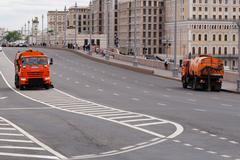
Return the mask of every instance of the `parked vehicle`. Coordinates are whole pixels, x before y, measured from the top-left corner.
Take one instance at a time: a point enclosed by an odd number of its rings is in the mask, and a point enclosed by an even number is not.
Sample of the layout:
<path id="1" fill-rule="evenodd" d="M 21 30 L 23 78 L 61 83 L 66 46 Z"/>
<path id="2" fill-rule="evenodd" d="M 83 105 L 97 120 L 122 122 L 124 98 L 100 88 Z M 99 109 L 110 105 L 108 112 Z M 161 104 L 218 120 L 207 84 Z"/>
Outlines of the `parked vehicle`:
<path id="1" fill-rule="evenodd" d="M 54 64 L 52 59 L 50 59 L 50 63 L 48 63 L 48 58 L 43 52 L 35 51 L 31 49 L 25 51 L 17 53 L 15 59 L 14 66 L 15 64 L 15 86 L 21 90 L 25 89 L 26 87 L 39 86 L 44 87 L 47 89 L 53 87 L 50 76 L 50 65 Z"/>
<path id="2" fill-rule="evenodd" d="M 182 70 L 181 68 L 182 82 L 183 88 L 187 88 L 189 86 L 196 90 L 197 89 L 207 89 L 211 90 L 220 91 L 222 86 L 222 81 L 224 74 L 224 72 L 223 61 L 220 59 L 212 57 L 213 56 L 201 55 L 203 56 L 199 56 L 192 59 L 186 59 L 183 61 Z"/>

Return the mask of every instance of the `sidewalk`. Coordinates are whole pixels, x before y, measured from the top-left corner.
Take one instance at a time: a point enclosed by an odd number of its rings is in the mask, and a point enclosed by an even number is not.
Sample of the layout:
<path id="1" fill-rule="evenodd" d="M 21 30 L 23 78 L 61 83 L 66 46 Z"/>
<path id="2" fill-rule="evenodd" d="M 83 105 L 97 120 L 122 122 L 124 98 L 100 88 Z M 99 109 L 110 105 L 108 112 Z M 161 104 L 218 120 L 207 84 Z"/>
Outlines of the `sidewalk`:
<path id="1" fill-rule="evenodd" d="M 141 72 L 141 68 L 142 69 L 142 73 L 146 73 L 147 70 L 148 71 L 147 74 L 151 73 L 152 75 L 168 79 L 179 81 L 181 81 L 181 76 L 179 72 L 178 77 L 173 77 L 172 72 L 173 71 L 167 70 L 158 69 L 141 65 L 136 66 L 138 67 L 133 66 L 133 63 L 131 62 L 122 61 L 114 59 L 112 58 L 114 57 L 110 56 L 109 61 L 105 60 L 105 57 L 101 55 L 95 53 L 91 53 L 91 55 L 87 52 L 76 50 L 74 50 L 74 51 L 79 53 L 90 58 L 94 58 L 97 60 L 101 60 L 101 62 L 106 63 L 112 62 L 111 63 L 120 66 L 118 65 L 125 66 L 124 68 L 130 68 L 132 69 L 130 70 L 135 70 L 131 68 L 134 68 L 138 69 L 137 72 Z M 240 93 L 236 90 L 237 88 L 237 84 L 235 83 L 233 83 L 225 81 L 223 83 L 222 90 L 227 92 L 236 93 Z"/>

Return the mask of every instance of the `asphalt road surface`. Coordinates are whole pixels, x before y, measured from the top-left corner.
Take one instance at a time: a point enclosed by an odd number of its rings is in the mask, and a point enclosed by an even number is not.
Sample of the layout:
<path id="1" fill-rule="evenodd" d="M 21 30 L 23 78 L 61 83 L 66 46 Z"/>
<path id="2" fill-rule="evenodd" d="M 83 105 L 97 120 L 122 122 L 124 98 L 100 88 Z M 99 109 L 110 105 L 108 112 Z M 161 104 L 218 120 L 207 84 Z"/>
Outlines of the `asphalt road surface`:
<path id="1" fill-rule="evenodd" d="M 19 91 L 13 86 L 14 70 L 12 62 L 17 51 L 25 48 L 4 48 L 4 52 L 0 53 L 0 160 L 53 159 L 86 159 L 109 160 L 222 160 L 240 160 L 240 95 L 223 92 L 207 92 L 182 89 L 179 82 L 142 74 L 111 66 L 94 62 L 66 51 L 39 49 L 54 59 L 54 64 L 51 68 L 51 73 L 55 89 L 45 90 L 35 90 Z"/>

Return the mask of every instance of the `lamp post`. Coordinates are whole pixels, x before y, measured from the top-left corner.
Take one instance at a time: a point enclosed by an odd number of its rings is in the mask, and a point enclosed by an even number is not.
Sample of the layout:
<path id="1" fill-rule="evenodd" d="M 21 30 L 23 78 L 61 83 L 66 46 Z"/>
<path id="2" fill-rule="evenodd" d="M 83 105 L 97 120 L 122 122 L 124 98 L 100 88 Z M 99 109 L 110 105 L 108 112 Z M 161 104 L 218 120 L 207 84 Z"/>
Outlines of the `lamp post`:
<path id="1" fill-rule="evenodd" d="M 89 38 L 90 42 L 89 45 L 90 51 L 89 49 L 89 54 L 91 54 L 92 42 L 92 1 L 90 1 L 90 20 L 89 33 Z"/>
<path id="2" fill-rule="evenodd" d="M 174 24 L 174 62 L 173 73 L 173 77 L 177 77 L 178 76 L 177 61 L 176 63 L 177 59 L 177 52 L 176 54 L 177 50 L 177 8 L 178 10 L 177 5 L 177 0 L 175 0 L 175 9 Z"/>
<path id="3" fill-rule="evenodd" d="M 44 39 L 44 33 L 43 35 L 44 29 L 44 15 L 42 13 L 42 46 L 44 42 L 43 37 Z"/>
<path id="4" fill-rule="evenodd" d="M 109 51 L 109 47 L 110 39 L 109 40 L 110 36 L 110 31 L 109 33 L 110 25 L 110 16 L 109 18 L 110 14 L 109 8 L 110 0 L 107 0 L 106 4 L 107 2 L 107 47 L 105 55 L 105 59 L 108 60 L 110 59 Z"/>
<path id="5" fill-rule="evenodd" d="M 65 24 L 64 29 L 64 47 L 68 46 L 67 45 L 67 12 L 66 5 L 64 9 L 65 15 L 64 19 L 65 23 L 63 24 Z"/>
<path id="6" fill-rule="evenodd" d="M 137 43 L 136 45 L 137 41 L 137 26 L 136 22 L 137 18 L 136 12 L 137 8 L 137 0 L 134 0 L 134 57 L 133 66 L 137 66 L 138 65 L 137 56 Z"/>
<path id="7" fill-rule="evenodd" d="M 238 72 L 237 87 L 237 91 L 240 92 L 240 20 L 237 24 L 238 28 Z"/>

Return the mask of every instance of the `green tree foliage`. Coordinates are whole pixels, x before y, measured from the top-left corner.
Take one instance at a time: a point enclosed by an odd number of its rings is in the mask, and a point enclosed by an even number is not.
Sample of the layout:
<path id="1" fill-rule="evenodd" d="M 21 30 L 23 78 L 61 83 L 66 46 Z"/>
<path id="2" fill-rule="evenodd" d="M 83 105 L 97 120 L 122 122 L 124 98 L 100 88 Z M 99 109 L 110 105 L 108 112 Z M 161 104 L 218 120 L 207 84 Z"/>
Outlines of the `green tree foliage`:
<path id="1" fill-rule="evenodd" d="M 18 40 L 21 40 L 21 34 L 17 31 L 9 31 L 5 37 L 5 39 L 9 42 L 14 42 Z"/>

